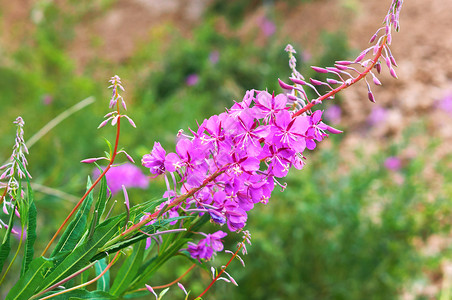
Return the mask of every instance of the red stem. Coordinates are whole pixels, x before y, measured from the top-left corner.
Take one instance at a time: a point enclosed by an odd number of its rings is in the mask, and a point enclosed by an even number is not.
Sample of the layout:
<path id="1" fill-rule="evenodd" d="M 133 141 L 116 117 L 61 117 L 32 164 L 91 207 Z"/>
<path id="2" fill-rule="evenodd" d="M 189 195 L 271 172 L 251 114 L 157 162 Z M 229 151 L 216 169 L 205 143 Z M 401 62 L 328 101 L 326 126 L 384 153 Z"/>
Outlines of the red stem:
<path id="1" fill-rule="evenodd" d="M 152 286 L 152 289 L 162 289 L 173 285 L 178 282 L 190 272 L 196 265 L 197 264 L 194 264 L 188 268 L 184 274 L 183 274 L 175 280 L 167 284 L 158 286 Z M 147 288 L 146 288 L 140 288 L 142 289 L 135 290 L 130 293 L 136 292 L 143 291 L 147 290 Z"/>
<path id="2" fill-rule="evenodd" d="M 91 280 L 87 282 L 82 284 L 62 291 L 45 297 L 40 299 L 42 300 L 49 299 L 62 294 L 78 289 L 82 287 L 87 286 L 95 282 L 103 276 L 111 267 L 116 261 L 116 259 L 121 252 L 119 251 L 118 251 L 112 260 L 100 274 Z"/>
<path id="3" fill-rule="evenodd" d="M 9 186 L 5 186 L 4 192 L 3 193 L 1 197 L 0 198 L 0 204 L 2 204 L 5 197 L 7 193 L 8 187 Z"/>
<path id="4" fill-rule="evenodd" d="M 221 270 L 218 274 L 212 281 L 208 287 L 196 298 L 198 298 L 202 297 L 213 285 L 215 283 L 232 261 L 237 255 L 239 251 L 242 247 L 245 240 L 240 244 L 240 245 L 234 254 L 227 263 Z"/>
<path id="5" fill-rule="evenodd" d="M 352 85 L 359 81 L 367 75 L 375 65 L 378 61 L 381 55 L 383 49 L 386 44 L 387 40 L 387 36 L 385 36 L 375 56 L 372 60 L 372 62 L 370 66 L 369 66 L 361 73 L 348 84 L 347 85 L 344 81 L 340 86 L 321 96 L 305 106 L 294 114 L 293 117 L 294 118 L 300 115 L 309 110 L 316 104 L 336 94 L 340 91 L 347 88 Z"/>
<path id="6" fill-rule="evenodd" d="M 118 145 L 119 141 L 120 127 L 120 122 L 121 116 L 119 113 L 119 107 L 118 110 L 118 115 L 117 126 L 116 139 L 114 149 L 112 153 L 112 156 L 108 165 L 100 175 L 98 179 L 93 183 L 73 209 L 66 218 L 62 224 L 49 242 L 41 255 L 42 256 L 44 256 L 50 247 L 53 242 L 64 227 L 86 198 L 88 195 L 94 188 L 107 172 L 111 167 L 114 161 L 117 154 Z"/>
<path id="7" fill-rule="evenodd" d="M 132 226 L 121 234 L 122 237 L 132 232 L 136 231 L 144 225 L 166 211 L 175 206 L 181 203 L 187 199 L 192 196 L 198 191 L 204 187 L 213 180 L 220 175 L 225 172 L 225 168 L 218 170 L 214 173 L 205 179 L 199 187 L 193 188 L 185 194 L 178 197 L 170 204 L 166 208 L 164 207 L 161 209 L 148 216 L 138 223 Z"/>

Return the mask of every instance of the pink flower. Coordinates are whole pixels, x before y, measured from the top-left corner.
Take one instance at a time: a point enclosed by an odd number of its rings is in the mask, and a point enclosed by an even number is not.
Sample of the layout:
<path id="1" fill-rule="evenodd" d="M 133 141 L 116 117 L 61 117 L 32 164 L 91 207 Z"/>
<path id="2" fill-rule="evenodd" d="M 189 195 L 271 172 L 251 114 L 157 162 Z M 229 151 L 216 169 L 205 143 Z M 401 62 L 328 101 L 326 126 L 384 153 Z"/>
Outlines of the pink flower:
<path id="1" fill-rule="evenodd" d="M 150 172 L 157 175 L 162 174 L 165 172 L 165 167 L 164 165 L 166 152 L 163 148 L 159 142 L 155 142 L 152 150 L 150 154 L 147 154 L 143 156 L 142 161 L 142 165 L 145 167 L 150 168 Z"/>
<path id="2" fill-rule="evenodd" d="M 216 254 L 216 252 L 222 251 L 224 247 L 221 239 L 228 235 L 222 231 L 218 231 L 212 234 L 208 234 L 200 233 L 206 236 L 196 244 L 189 242 L 187 250 L 193 258 L 199 260 L 204 259 L 208 260 L 212 258 L 212 256 Z"/>
<path id="3" fill-rule="evenodd" d="M 197 84 L 199 80 L 199 76 L 196 74 L 195 73 L 188 75 L 186 78 L 186 84 L 189 86 L 193 86 Z"/>
<path id="4" fill-rule="evenodd" d="M 332 124 L 336 124 L 340 123 L 341 119 L 341 116 L 342 112 L 340 106 L 336 105 L 332 105 L 325 111 L 324 115 L 327 120 Z"/>
<path id="5" fill-rule="evenodd" d="M 368 123 L 373 126 L 377 125 L 386 121 L 387 115 L 387 110 L 384 108 L 380 107 L 376 106 L 378 107 L 374 107 L 371 113 L 368 118 Z"/>
<path id="6" fill-rule="evenodd" d="M 213 51 L 209 54 L 209 61 L 214 65 L 218 63 L 219 59 L 219 51 L 215 50 Z"/>
<path id="7" fill-rule="evenodd" d="M 385 168 L 391 171 L 398 171 L 401 167 L 401 162 L 399 158 L 394 156 L 387 158 L 384 163 Z"/>
<path id="8" fill-rule="evenodd" d="M 449 93 L 443 98 L 437 102 L 437 107 L 452 116 L 452 93 Z"/>
<path id="9" fill-rule="evenodd" d="M 263 34 L 267 37 L 268 37 L 274 34 L 276 30 L 276 25 L 270 20 L 266 17 L 264 17 L 261 19 L 260 26 L 261 30 Z"/>
<path id="10" fill-rule="evenodd" d="M 47 94 L 43 96 L 42 99 L 43 104 L 47 106 L 48 105 L 50 105 L 53 101 L 53 97 L 51 95 Z"/>
<path id="11" fill-rule="evenodd" d="M 130 163 L 126 163 L 118 166 L 113 167 L 107 172 L 106 177 L 108 187 L 113 195 L 122 190 L 122 186 L 125 186 L 127 188 L 137 188 L 146 189 L 149 184 L 149 178 L 143 174 L 143 172 L 136 166 Z M 96 179 L 100 174 L 99 169 L 95 169 L 93 175 Z"/>

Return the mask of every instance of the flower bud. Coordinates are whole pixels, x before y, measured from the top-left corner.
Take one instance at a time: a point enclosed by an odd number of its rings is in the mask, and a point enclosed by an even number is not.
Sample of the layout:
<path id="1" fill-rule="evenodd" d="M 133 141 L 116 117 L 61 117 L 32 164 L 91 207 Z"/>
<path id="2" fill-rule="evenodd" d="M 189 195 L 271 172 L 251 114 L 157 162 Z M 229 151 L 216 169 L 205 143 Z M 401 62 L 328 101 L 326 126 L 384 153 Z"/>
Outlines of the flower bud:
<path id="1" fill-rule="evenodd" d="M 291 90 L 293 89 L 293 86 L 291 86 L 285 83 L 281 80 L 278 78 L 279 85 L 284 89 Z"/>
<path id="2" fill-rule="evenodd" d="M 390 70 L 391 77 L 392 76 L 397 79 L 398 79 L 397 75 L 394 69 L 391 67 Z"/>
<path id="3" fill-rule="evenodd" d="M 326 69 L 314 66 L 311 66 L 311 68 L 315 71 L 319 73 L 328 73 L 328 70 Z"/>
<path id="4" fill-rule="evenodd" d="M 310 82 L 314 85 L 321 85 L 325 84 L 324 82 L 314 79 L 310 78 Z"/>
<path id="5" fill-rule="evenodd" d="M 302 80 L 291 77 L 290 80 L 296 84 L 302 85 L 306 85 L 306 82 Z"/>

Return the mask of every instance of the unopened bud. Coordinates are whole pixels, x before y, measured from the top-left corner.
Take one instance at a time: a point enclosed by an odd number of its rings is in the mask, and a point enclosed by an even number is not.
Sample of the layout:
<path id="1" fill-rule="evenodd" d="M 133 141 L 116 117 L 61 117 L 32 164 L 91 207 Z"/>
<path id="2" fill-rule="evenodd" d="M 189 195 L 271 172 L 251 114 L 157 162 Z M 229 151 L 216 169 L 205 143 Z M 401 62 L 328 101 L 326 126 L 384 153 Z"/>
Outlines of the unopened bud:
<path id="1" fill-rule="evenodd" d="M 328 73 L 328 70 L 326 69 L 314 66 L 311 66 L 311 68 L 315 71 L 319 73 Z"/>
<path id="2" fill-rule="evenodd" d="M 373 79 L 374 84 L 379 85 L 381 85 L 381 83 L 379 79 L 374 75 L 372 73 Z"/>
<path id="3" fill-rule="evenodd" d="M 371 102 L 375 103 L 375 99 L 373 93 L 370 91 L 368 91 L 368 97 Z"/>
<path id="4" fill-rule="evenodd" d="M 398 79 L 397 75 L 394 69 L 391 67 L 390 70 L 391 77 L 392 76 L 397 79 Z"/>
<path id="5" fill-rule="evenodd" d="M 314 85 L 323 85 L 324 83 L 324 82 L 314 79 L 310 78 L 310 82 Z"/>
<path id="6" fill-rule="evenodd" d="M 291 90 L 293 89 L 293 86 L 291 86 L 285 83 L 281 80 L 278 78 L 279 85 L 284 89 Z"/>
<path id="7" fill-rule="evenodd" d="M 334 134 L 339 134 L 344 132 L 342 131 L 337 129 L 327 125 L 327 126 L 326 130 L 331 133 Z"/>
<path id="8" fill-rule="evenodd" d="M 88 164 L 96 162 L 96 161 L 100 159 L 98 158 L 88 158 L 90 159 L 85 159 L 80 162 L 82 163 L 86 163 Z"/>
<path id="9" fill-rule="evenodd" d="M 380 75 L 381 71 L 381 63 L 378 61 L 375 65 L 374 67 Z"/>
<path id="10" fill-rule="evenodd" d="M 352 62 L 350 61 L 336 61 L 335 63 L 340 65 L 344 65 L 343 66 L 352 64 Z"/>
<path id="11" fill-rule="evenodd" d="M 291 77 L 290 80 L 296 84 L 302 85 L 306 85 L 306 82 L 300 79 L 295 78 Z"/>
<path id="12" fill-rule="evenodd" d="M 327 82 L 330 84 L 339 84 L 340 82 L 334 79 L 328 78 L 327 77 Z"/>

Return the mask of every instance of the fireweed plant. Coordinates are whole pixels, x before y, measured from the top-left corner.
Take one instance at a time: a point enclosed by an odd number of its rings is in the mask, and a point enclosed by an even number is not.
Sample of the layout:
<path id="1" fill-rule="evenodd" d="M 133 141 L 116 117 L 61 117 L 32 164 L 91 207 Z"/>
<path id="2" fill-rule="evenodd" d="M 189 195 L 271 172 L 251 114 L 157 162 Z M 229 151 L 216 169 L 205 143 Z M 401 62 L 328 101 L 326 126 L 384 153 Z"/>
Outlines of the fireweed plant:
<path id="1" fill-rule="evenodd" d="M 249 211 L 258 203 L 267 204 L 275 187 L 284 191 L 285 185 L 282 181 L 292 167 L 302 169 L 306 162 L 305 149 L 312 150 L 330 133 L 337 134 L 341 131 L 322 123 L 322 110 L 313 110 L 314 106 L 362 80 L 367 84 L 369 101 L 375 102 L 368 78 L 376 85 L 381 84 L 377 77 L 384 63 L 392 76 L 397 77 L 394 69 L 396 62 L 389 49 L 393 30 L 399 31 L 399 15 L 403 0 L 393 0 L 382 26 L 370 39 L 371 46 L 360 53 L 356 59 L 348 61 L 337 61 L 333 67 L 312 67 L 316 72 L 331 75 L 326 81 L 304 78 L 296 69 L 295 50 L 289 44 L 285 50 L 289 56 L 289 65 L 291 69 L 290 84 L 278 80 L 285 93 L 278 94 L 254 90 L 247 91 L 243 99 L 221 114 L 212 116 L 193 129 L 179 131 L 175 152 L 168 152 L 156 141 L 152 151 L 142 157 L 142 164 L 155 176 L 162 176 L 168 187 L 161 200 L 150 200 L 131 206 L 125 185 L 121 189 L 124 195 L 123 213 L 116 215 L 112 214 L 114 203 L 110 204 L 112 194 L 107 185 L 106 174 L 115 165 L 118 154 L 123 154 L 129 162 L 134 163 L 132 157 L 118 147 L 122 121 L 126 120 L 135 128 L 135 123 L 125 114 L 126 104 L 119 92 L 124 90 L 118 75 L 111 78 L 112 97 L 108 106 L 113 110 L 105 116 L 99 128 L 110 124 L 116 128 L 116 139 L 105 156 L 86 159 L 81 162 L 95 164 L 100 174 L 94 182 L 88 177 L 87 190 L 56 232 L 39 257 L 33 259 L 36 234 L 36 214 L 25 155 L 28 151 L 23 138 L 23 120 L 19 117 L 15 122 L 18 126 L 16 140 L 11 158 L 3 167 L 0 202 L 7 220 L 0 220 L 0 226 L 6 229 L 0 250 L 0 264 L 2 268 L 1 284 L 6 275 L 16 277 L 17 281 L 7 294 L 5 299 L 104 299 L 131 298 L 152 294 L 159 300 L 171 286 L 177 284 L 188 300 L 189 294 L 180 281 L 195 267 L 207 268 L 205 262 L 213 259 L 217 252 L 224 251 L 232 256 L 219 270 L 211 267 L 212 281 L 196 299 L 201 299 L 218 279 L 237 284 L 225 270 L 235 258 L 243 262 L 238 253 L 247 254 L 246 245 L 251 244 L 251 234 L 245 228 Z M 153 274 L 175 255 L 183 256 L 192 262 L 191 267 L 173 282 L 159 286 L 153 285 Z M 224 249 L 222 239 L 230 233 L 240 233 L 242 238 L 234 252 Z M 25 238 L 21 274 L 8 273 L 18 254 Z M 11 248 L 10 239 L 11 234 L 20 235 L 18 249 L 5 268 Z M 212 233 L 201 233 L 201 226 L 209 221 L 216 224 L 222 229 Z M 110 267 L 120 264 L 114 280 L 110 280 Z M 20 232 L 12 230 L 15 217 L 20 219 Z M 318 97 L 309 100 L 306 89 L 314 91 Z M 328 87 L 328 92 L 321 94 L 316 89 L 320 86 Z M 98 197 L 94 200 L 94 189 L 98 185 Z M 102 161 L 108 162 L 103 168 L 96 164 Z M 51 245 L 60 237 L 50 253 Z M 157 295 L 159 288 L 164 290 Z"/>

